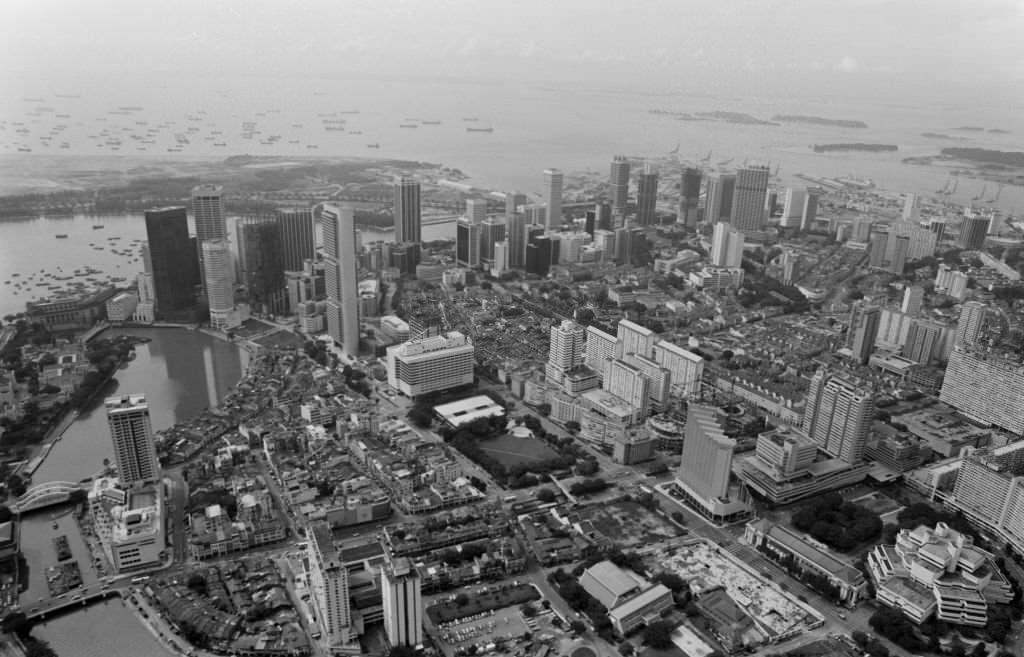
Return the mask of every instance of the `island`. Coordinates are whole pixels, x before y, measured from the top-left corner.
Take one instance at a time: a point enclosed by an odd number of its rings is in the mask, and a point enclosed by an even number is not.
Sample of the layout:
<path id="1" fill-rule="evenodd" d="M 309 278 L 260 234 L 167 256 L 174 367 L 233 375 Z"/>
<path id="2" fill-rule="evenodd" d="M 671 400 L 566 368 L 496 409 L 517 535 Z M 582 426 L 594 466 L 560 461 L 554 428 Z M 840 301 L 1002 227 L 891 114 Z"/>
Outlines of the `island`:
<path id="1" fill-rule="evenodd" d="M 851 128 L 869 128 L 865 122 L 856 120 L 831 119 L 822 117 L 801 115 L 776 115 L 772 117 L 772 121 L 794 123 L 802 123 L 825 126 Z"/>
<path id="2" fill-rule="evenodd" d="M 696 117 L 701 117 L 714 119 L 732 123 L 755 125 L 780 125 L 777 123 L 760 119 L 745 113 L 724 111 L 700 112 L 695 113 Z"/>
<path id="3" fill-rule="evenodd" d="M 958 138 L 943 134 L 939 133 L 929 132 L 920 133 L 922 137 L 933 139 L 952 140 L 958 139 Z"/>
<path id="4" fill-rule="evenodd" d="M 987 130 L 987 132 L 993 134 L 1011 134 L 1011 131 L 1003 129 L 995 128 L 991 128 Z"/>
<path id="5" fill-rule="evenodd" d="M 978 126 L 961 126 L 952 129 L 956 131 L 971 132 L 984 132 L 985 128 Z"/>
<path id="6" fill-rule="evenodd" d="M 871 152 L 891 152 L 898 151 L 898 146 L 887 144 L 857 143 L 834 143 L 832 144 L 815 144 L 811 146 L 812 150 L 817 153 L 832 152 L 858 151 Z"/>
<path id="7" fill-rule="evenodd" d="M 946 157 L 976 163 L 982 165 L 997 165 L 1003 167 L 1024 168 L 1024 152 L 1018 151 L 1004 151 L 980 148 L 950 147 L 941 150 L 941 154 Z"/>

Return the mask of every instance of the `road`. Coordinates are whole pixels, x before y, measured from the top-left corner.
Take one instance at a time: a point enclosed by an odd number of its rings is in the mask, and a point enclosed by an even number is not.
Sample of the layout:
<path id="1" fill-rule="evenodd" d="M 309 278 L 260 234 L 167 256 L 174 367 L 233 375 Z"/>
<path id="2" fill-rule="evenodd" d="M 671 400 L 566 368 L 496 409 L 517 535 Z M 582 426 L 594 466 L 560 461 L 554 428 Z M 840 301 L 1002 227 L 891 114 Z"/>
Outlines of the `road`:
<path id="1" fill-rule="evenodd" d="M 74 589 L 58 596 L 37 601 L 21 610 L 30 618 L 45 617 L 46 614 L 77 604 L 84 606 L 94 601 L 101 600 L 110 595 L 119 595 L 129 588 L 130 584 L 126 579 L 118 582 L 103 583 L 99 582 L 91 586 Z"/>
<path id="2" fill-rule="evenodd" d="M 181 474 L 181 466 L 165 470 L 165 480 L 169 493 L 168 497 L 171 520 L 170 525 L 173 563 L 184 563 L 189 559 L 187 542 L 188 530 L 186 524 L 186 519 L 188 499 L 188 486 Z"/>

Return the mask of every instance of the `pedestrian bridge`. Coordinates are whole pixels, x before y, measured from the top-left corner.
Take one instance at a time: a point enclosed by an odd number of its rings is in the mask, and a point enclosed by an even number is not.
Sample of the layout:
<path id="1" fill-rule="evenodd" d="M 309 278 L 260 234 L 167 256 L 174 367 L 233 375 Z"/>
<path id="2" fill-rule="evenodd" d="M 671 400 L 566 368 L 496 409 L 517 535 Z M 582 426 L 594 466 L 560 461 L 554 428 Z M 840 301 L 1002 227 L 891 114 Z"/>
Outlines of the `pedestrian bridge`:
<path id="1" fill-rule="evenodd" d="M 57 504 L 67 502 L 75 491 L 84 490 L 82 484 L 63 481 L 55 481 L 38 484 L 30 488 L 21 496 L 17 500 L 11 509 L 15 513 L 24 513 Z"/>

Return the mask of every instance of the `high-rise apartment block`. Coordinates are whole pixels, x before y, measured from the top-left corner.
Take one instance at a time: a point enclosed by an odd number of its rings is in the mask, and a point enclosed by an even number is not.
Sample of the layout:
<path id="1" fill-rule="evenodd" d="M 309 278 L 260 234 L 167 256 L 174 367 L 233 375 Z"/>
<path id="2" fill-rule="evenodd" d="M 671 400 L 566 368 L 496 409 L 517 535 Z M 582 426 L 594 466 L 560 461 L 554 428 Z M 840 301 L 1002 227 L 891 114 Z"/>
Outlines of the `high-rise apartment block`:
<path id="1" fill-rule="evenodd" d="M 744 236 L 742 232 L 736 229 L 730 224 L 724 222 L 715 224 L 713 233 L 710 259 L 712 266 L 736 268 L 741 266 L 744 246 Z"/>
<path id="2" fill-rule="evenodd" d="M 924 295 L 924 289 L 920 286 L 916 285 L 912 285 L 905 288 L 903 299 L 901 307 L 901 312 L 911 315 L 915 315 L 920 312 L 923 303 Z"/>
<path id="3" fill-rule="evenodd" d="M 960 315 L 957 322 L 956 337 L 956 344 L 971 345 L 977 341 L 984 324 L 984 320 L 986 313 L 986 305 L 977 301 L 967 301 L 962 305 Z"/>
<path id="4" fill-rule="evenodd" d="M 871 391 L 850 380 L 831 375 L 822 370 L 812 377 L 805 406 L 803 425 L 804 432 L 824 451 L 853 465 L 861 463 L 875 410 Z"/>
<path id="5" fill-rule="evenodd" d="M 656 205 L 658 189 L 658 173 L 652 170 L 648 163 L 638 179 L 637 214 L 637 223 L 642 226 L 655 225 L 657 221 Z"/>
<path id="6" fill-rule="evenodd" d="M 421 189 L 420 184 L 417 180 L 402 176 L 394 185 L 394 200 L 393 207 L 395 238 L 396 243 L 408 242 L 417 243 L 422 242 L 421 229 Z"/>
<path id="7" fill-rule="evenodd" d="M 806 189 L 800 189 L 789 187 L 786 190 L 782 215 L 780 221 L 780 227 L 789 228 L 798 228 L 801 226 L 805 200 L 807 195 Z"/>
<path id="8" fill-rule="evenodd" d="M 649 412 L 650 380 L 640 369 L 622 359 L 611 359 L 606 362 L 603 378 L 601 384 L 602 388 L 624 401 L 636 410 L 636 418 L 645 419 Z"/>
<path id="9" fill-rule="evenodd" d="M 653 331 L 628 320 L 623 319 L 618 322 L 617 337 L 622 344 L 622 354 L 634 354 L 651 357 L 656 336 Z"/>
<path id="10" fill-rule="evenodd" d="M 327 523 L 319 523 L 311 527 L 307 547 L 307 555 L 309 566 L 309 585 L 320 626 L 324 631 L 332 653 L 355 642 L 356 635 L 352 617 L 348 573 L 339 551 L 334 545 L 330 528 Z"/>
<path id="11" fill-rule="evenodd" d="M 340 346 L 345 354 L 352 357 L 358 354 L 359 344 L 359 304 L 354 213 L 350 206 L 323 205 L 320 219 L 323 224 L 325 277 L 327 299 L 326 306 L 328 333 L 334 342 Z"/>
<path id="12" fill-rule="evenodd" d="M 855 304 L 852 312 L 850 328 L 851 336 L 851 348 L 854 360 L 861 364 L 867 364 L 873 352 L 878 332 L 881 310 L 877 307 L 867 305 L 862 301 Z"/>
<path id="13" fill-rule="evenodd" d="M 411 341 L 387 348 L 387 373 L 389 386 L 409 397 L 416 397 L 425 394 L 471 384 L 474 380 L 474 346 L 466 336 L 458 332 L 451 332 L 447 334 Z"/>
<path id="14" fill-rule="evenodd" d="M 596 372 L 603 374 L 606 360 L 610 358 L 617 358 L 622 356 L 621 344 L 616 337 L 591 326 L 587 326 L 586 333 L 584 364 Z"/>
<path id="15" fill-rule="evenodd" d="M 662 367 L 669 371 L 673 394 L 689 400 L 699 399 L 701 392 L 701 384 L 704 366 L 704 358 L 668 341 L 663 340 L 654 345 L 654 360 Z"/>
<path id="16" fill-rule="evenodd" d="M 157 455 L 147 402 L 144 394 L 112 396 L 105 400 L 105 409 L 114 449 L 115 460 L 120 484 L 126 487 L 133 487 L 141 485 L 159 483 L 161 479 L 161 467 Z"/>
<path id="17" fill-rule="evenodd" d="M 1018 363 L 973 349 L 957 345 L 951 352 L 939 396 L 940 401 L 946 403 L 983 424 L 994 425 L 1019 436 L 1024 434 L 1024 392 L 1024 368 Z"/>
<path id="18" fill-rule="evenodd" d="M 563 377 L 569 372 L 584 364 L 585 352 L 586 328 L 570 320 L 564 320 L 558 325 L 553 325 L 550 329 L 549 356 L 546 368 L 546 375 L 549 381 L 557 385 L 561 385 Z"/>
<path id="19" fill-rule="evenodd" d="M 613 214 L 624 215 L 628 206 L 630 171 L 630 162 L 622 155 L 614 157 L 611 163 L 610 176 L 610 194 Z"/>
<path id="20" fill-rule="evenodd" d="M 943 293 L 953 297 L 959 301 L 964 299 L 967 291 L 968 275 L 960 271 L 951 268 L 944 263 L 940 263 L 938 267 L 937 274 L 934 283 L 934 290 L 938 293 Z"/>
<path id="21" fill-rule="evenodd" d="M 764 206 L 770 174 L 768 166 L 752 165 L 738 169 L 733 196 L 731 222 L 736 229 L 743 231 L 755 231 L 763 229 L 766 220 Z"/>
<path id="22" fill-rule="evenodd" d="M 544 170 L 544 195 L 547 209 L 546 226 L 548 230 L 553 230 L 558 228 L 562 222 L 562 204 L 563 182 L 563 173 L 557 169 L 552 168 Z"/>
<path id="23" fill-rule="evenodd" d="M 424 607 L 421 590 L 421 579 L 415 565 L 406 557 L 399 557 L 388 561 L 381 569 L 381 589 L 385 632 L 391 646 L 417 646 L 423 643 L 423 611 Z"/>

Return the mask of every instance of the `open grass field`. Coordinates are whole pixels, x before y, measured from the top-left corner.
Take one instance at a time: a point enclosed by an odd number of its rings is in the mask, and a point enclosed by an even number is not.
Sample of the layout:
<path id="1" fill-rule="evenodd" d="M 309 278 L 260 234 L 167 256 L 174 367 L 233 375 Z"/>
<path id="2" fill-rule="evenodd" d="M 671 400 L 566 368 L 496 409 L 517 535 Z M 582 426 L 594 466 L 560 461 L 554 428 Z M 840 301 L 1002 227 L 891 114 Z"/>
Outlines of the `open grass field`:
<path id="1" fill-rule="evenodd" d="M 519 437 L 508 434 L 499 437 L 478 442 L 479 448 L 507 468 L 513 467 L 521 464 L 527 466 L 533 462 L 544 461 L 556 457 L 557 453 L 542 441 L 532 437 Z"/>

